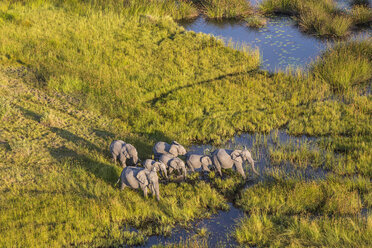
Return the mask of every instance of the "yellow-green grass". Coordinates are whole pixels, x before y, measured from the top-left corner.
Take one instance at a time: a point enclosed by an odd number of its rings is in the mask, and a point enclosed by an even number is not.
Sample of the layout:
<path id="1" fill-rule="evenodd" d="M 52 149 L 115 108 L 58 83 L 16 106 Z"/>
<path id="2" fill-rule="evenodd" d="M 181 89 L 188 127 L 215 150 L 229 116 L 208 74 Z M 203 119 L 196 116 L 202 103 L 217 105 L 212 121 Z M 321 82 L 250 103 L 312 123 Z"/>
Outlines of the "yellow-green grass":
<path id="1" fill-rule="evenodd" d="M 372 217 L 370 211 L 365 218 L 349 217 L 326 217 L 328 216 L 314 217 L 305 215 L 293 216 L 285 216 L 269 215 L 265 213 L 254 213 L 244 218 L 238 226 L 235 232 L 235 236 L 239 243 L 249 246 L 266 247 L 358 247 L 370 247 L 372 244 L 371 235 L 372 237 Z"/>
<path id="2" fill-rule="evenodd" d="M 242 191 L 240 198 L 236 203 L 248 213 L 237 226 L 235 232 L 235 237 L 239 243 L 252 246 L 269 247 L 285 247 L 292 246 L 296 247 L 315 246 L 340 247 L 352 247 L 356 246 L 367 247 L 372 244 L 371 207 L 371 196 L 372 188 L 368 177 L 342 178 L 330 176 L 323 180 L 305 181 L 301 177 L 291 176 L 285 173 L 274 173 L 267 173 L 263 181 Z"/>
<path id="3" fill-rule="evenodd" d="M 351 87 L 354 85 L 366 83 L 372 79 L 372 43 L 370 39 L 360 42 L 355 41 L 345 44 L 339 43 L 324 53 L 321 59 L 317 60 L 312 66 L 311 71 L 315 76 L 323 80 L 331 86 L 334 91 L 342 93 L 346 92 Z"/>
<path id="4" fill-rule="evenodd" d="M 344 37 L 348 35 L 353 24 L 352 17 L 338 9 L 334 0 L 307 0 L 303 1 L 297 0 L 264 0 L 259 7 L 263 13 L 270 14 L 280 13 L 294 15 L 301 29 L 306 32 L 309 33 L 324 37 Z"/>
<path id="5" fill-rule="evenodd" d="M 372 21 L 372 8 L 368 6 L 362 5 L 356 5 L 352 7 L 351 13 L 354 25 L 370 25 Z"/>
<path id="6" fill-rule="evenodd" d="M 247 26 L 252 28 L 256 28 L 256 29 L 264 27 L 267 25 L 267 19 L 263 17 L 258 15 L 253 15 L 255 16 L 248 17 L 243 20 L 245 21 Z"/>
<path id="7" fill-rule="evenodd" d="M 252 14 L 252 8 L 249 1 L 243 0 L 200 0 L 196 2 L 200 5 L 203 11 L 208 18 L 215 19 L 223 19 L 221 18 L 228 19 L 240 19 Z"/>
<path id="8" fill-rule="evenodd" d="M 279 176 L 275 174 L 272 175 L 268 174 L 266 180 L 259 183 L 242 191 L 240 197 L 235 203 L 248 213 L 259 211 L 275 215 L 309 214 L 322 215 L 356 215 L 360 213 L 363 207 L 370 208 L 369 195 L 372 191 L 372 187 L 368 182 L 370 178 L 362 177 L 358 177 L 354 179 L 342 179 L 334 176 L 330 176 L 323 180 L 309 181 L 303 181 L 300 177 L 296 176 L 283 175 Z"/>

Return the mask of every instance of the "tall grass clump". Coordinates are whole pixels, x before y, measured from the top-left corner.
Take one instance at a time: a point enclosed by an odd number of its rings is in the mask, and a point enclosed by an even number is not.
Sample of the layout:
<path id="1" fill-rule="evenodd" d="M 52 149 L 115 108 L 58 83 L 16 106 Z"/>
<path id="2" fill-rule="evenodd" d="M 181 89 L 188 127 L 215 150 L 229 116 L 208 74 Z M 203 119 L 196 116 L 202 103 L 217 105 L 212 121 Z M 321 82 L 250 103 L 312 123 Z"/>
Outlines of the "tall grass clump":
<path id="1" fill-rule="evenodd" d="M 324 36 L 343 37 L 347 35 L 353 23 L 351 18 L 346 14 L 339 10 L 333 0 L 323 0 L 319 1 L 311 0 L 302 1 L 294 0 L 265 0 L 260 5 L 261 11 L 267 14 L 272 14 L 279 13 L 293 15 L 303 31 L 320 36 Z"/>
<path id="2" fill-rule="evenodd" d="M 352 7 L 351 14 L 354 25 L 363 25 L 367 26 L 371 24 L 372 20 L 372 8 L 367 6 L 361 5 L 356 5 Z"/>
<path id="3" fill-rule="evenodd" d="M 372 43 L 370 39 L 358 42 L 339 43 L 324 53 L 319 60 L 313 63 L 310 70 L 315 76 L 320 78 L 330 85 L 335 92 L 345 92 L 351 87 L 355 85 L 368 82 L 372 77 L 371 70 L 372 72 Z"/>
<path id="4" fill-rule="evenodd" d="M 201 0 L 203 1 L 198 1 L 202 7 L 207 17 L 213 19 L 218 19 L 227 18 L 229 19 L 234 18 L 238 19 L 246 17 L 252 13 L 252 8 L 249 1 L 243 0 Z"/>

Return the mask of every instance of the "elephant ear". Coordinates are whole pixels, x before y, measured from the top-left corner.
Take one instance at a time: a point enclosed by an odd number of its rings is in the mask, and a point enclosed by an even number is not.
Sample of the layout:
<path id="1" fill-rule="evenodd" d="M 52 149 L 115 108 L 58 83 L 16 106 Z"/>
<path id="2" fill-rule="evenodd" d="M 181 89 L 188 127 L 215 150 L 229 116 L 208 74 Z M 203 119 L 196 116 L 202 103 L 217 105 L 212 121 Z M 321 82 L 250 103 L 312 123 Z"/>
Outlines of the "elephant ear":
<path id="1" fill-rule="evenodd" d="M 237 157 L 241 156 L 241 150 L 235 150 L 231 153 L 231 157 L 234 161 L 235 159 L 236 161 Z"/>
<path id="2" fill-rule="evenodd" d="M 170 150 L 169 148 L 169 153 L 173 155 L 175 157 L 179 156 L 178 155 L 178 146 L 176 145 L 171 145 Z"/>
<path id="3" fill-rule="evenodd" d="M 128 148 L 127 147 L 123 147 L 121 151 L 121 153 L 126 159 L 130 159 L 130 154 L 129 156 Z"/>
<path id="4" fill-rule="evenodd" d="M 145 170 L 141 170 L 141 171 L 137 173 L 136 177 L 140 183 L 144 186 L 147 186 L 149 184 L 148 181 L 147 177 L 146 172 Z"/>
<path id="5" fill-rule="evenodd" d="M 178 169 L 178 164 L 176 160 L 177 159 L 173 159 L 169 162 L 169 166 L 174 169 Z"/>
<path id="6" fill-rule="evenodd" d="M 207 165 L 211 165 L 212 163 L 212 162 L 209 156 L 203 156 L 201 159 L 201 163 Z"/>

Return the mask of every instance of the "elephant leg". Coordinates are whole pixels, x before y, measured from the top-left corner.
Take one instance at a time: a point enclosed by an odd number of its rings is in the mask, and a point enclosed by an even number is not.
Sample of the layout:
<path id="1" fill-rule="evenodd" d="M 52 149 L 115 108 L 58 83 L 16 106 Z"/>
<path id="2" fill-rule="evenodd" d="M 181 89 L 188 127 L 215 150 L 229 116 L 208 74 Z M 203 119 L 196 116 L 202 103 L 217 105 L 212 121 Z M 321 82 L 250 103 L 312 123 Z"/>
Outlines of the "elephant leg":
<path id="1" fill-rule="evenodd" d="M 222 177 L 222 174 L 221 165 L 218 159 L 216 158 L 218 157 L 213 156 L 213 162 L 215 166 L 215 167 L 217 170 L 220 176 Z"/>
<path id="2" fill-rule="evenodd" d="M 148 192 L 147 187 L 144 187 L 143 189 L 144 197 L 147 198 L 147 192 L 148 194 L 147 190 Z"/>
<path id="3" fill-rule="evenodd" d="M 115 165 L 117 162 L 117 155 L 116 157 L 113 153 L 112 156 L 112 160 Z"/>
<path id="4" fill-rule="evenodd" d="M 243 167 L 241 163 L 236 163 L 235 166 L 237 172 L 242 175 L 243 178 L 246 179 L 246 177 Z"/>
<path id="5" fill-rule="evenodd" d="M 208 166 L 203 164 L 202 167 L 203 171 L 210 172 L 209 168 L 208 167 Z"/>
<path id="6" fill-rule="evenodd" d="M 124 190 L 126 186 L 122 181 L 120 189 L 123 190 Z"/>
<path id="7" fill-rule="evenodd" d="M 173 168 L 171 167 L 169 167 L 169 173 L 170 175 L 173 171 Z"/>
<path id="8" fill-rule="evenodd" d="M 188 160 L 186 163 L 189 169 L 193 172 L 195 171 L 193 166 L 192 165 Z"/>

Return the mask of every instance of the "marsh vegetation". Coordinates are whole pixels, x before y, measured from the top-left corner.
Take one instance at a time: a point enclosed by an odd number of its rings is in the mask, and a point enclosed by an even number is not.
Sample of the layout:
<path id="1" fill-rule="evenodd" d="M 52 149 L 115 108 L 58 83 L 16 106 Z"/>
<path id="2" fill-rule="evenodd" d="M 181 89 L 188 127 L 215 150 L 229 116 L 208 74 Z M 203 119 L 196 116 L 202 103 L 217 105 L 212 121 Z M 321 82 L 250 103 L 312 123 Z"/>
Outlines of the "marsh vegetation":
<path id="1" fill-rule="evenodd" d="M 208 35 L 188 32 L 173 20 L 194 16 L 199 7 L 194 1 L 72 1 L 45 0 L 23 1 L 19 0 L 0 3 L 0 175 L 0 246 L 101 246 L 111 246 L 143 244 L 151 234 L 169 235 L 175 225 L 186 225 L 195 219 L 206 218 L 221 210 L 228 210 L 230 200 L 247 213 L 234 232 L 237 242 L 252 246 L 371 246 L 371 212 L 372 200 L 371 97 L 372 45 L 371 40 L 339 42 L 311 64 L 309 71 L 295 70 L 273 73 L 261 70 L 259 51 L 246 46 L 227 45 L 221 40 Z M 114 185 L 122 169 L 112 163 L 108 148 L 113 139 L 124 139 L 136 147 L 142 160 L 151 157 L 153 143 L 159 140 L 176 140 L 184 144 L 203 143 L 220 146 L 229 138 L 244 131 L 263 136 L 250 145 L 254 159 L 259 160 L 263 146 L 268 154 L 261 164 L 262 177 L 244 181 L 236 174 L 228 171 L 222 180 L 212 172 L 206 180 L 200 180 L 198 174 L 191 174 L 187 182 L 160 184 L 161 201 L 143 198 L 140 192 L 128 189 L 122 192 Z M 290 135 L 319 137 L 315 141 L 299 145 L 294 142 L 275 142 L 277 136 L 264 136 L 278 127 Z M 288 173 L 287 166 L 300 170 L 319 168 L 325 171 L 325 176 L 307 178 L 295 173 Z M 340 16 L 340 22 L 349 23 L 350 16 L 333 11 L 332 6 L 322 2 L 319 8 Z M 207 241 L 189 240 L 185 245 L 202 248 Z"/>

